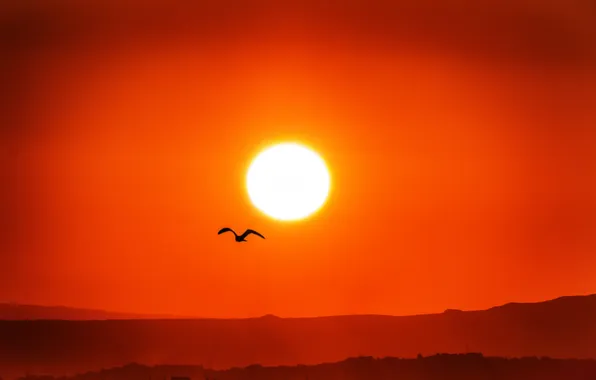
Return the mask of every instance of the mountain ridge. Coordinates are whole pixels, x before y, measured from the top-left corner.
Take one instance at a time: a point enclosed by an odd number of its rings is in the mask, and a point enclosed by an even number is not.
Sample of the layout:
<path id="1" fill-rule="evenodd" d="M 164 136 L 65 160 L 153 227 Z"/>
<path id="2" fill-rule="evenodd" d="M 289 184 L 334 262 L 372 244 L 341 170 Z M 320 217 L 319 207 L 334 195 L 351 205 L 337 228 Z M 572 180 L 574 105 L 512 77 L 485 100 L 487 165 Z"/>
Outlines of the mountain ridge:
<path id="1" fill-rule="evenodd" d="M 104 309 L 92 309 L 73 307 L 61 305 L 42 305 L 11 302 L 7 303 L 0 303 L 0 320 L 98 320 L 121 319 L 162 319 L 185 318 L 179 316 L 164 314 L 154 314 L 132 313 L 103 310 Z"/>
<path id="2" fill-rule="evenodd" d="M 397 318 L 430 316 L 454 313 L 465 313 L 482 312 L 518 308 L 525 308 L 530 305 L 541 306 L 549 305 L 556 303 L 572 302 L 581 299 L 590 299 L 596 303 L 596 293 L 581 295 L 568 295 L 542 301 L 528 302 L 510 302 L 485 309 L 464 310 L 448 308 L 442 312 L 398 315 L 369 313 L 363 314 L 347 314 L 293 317 L 284 317 L 273 314 L 266 314 L 261 316 L 232 318 L 204 317 L 196 316 L 184 316 L 178 315 L 122 312 L 99 309 L 73 307 L 61 305 L 43 305 L 9 302 L 0 303 L 0 320 L 87 320 L 127 320 L 131 319 L 156 320 L 167 319 L 190 320 L 251 320 L 255 319 L 266 320 L 285 320 L 356 317 L 392 317 Z"/>
<path id="3" fill-rule="evenodd" d="M 533 303 L 510 303 L 484 310 L 468 311 L 446 311 L 442 313 L 404 316 L 356 315 L 303 318 L 282 318 L 269 315 L 244 319 L 150 319 L 102 320 L 0 320 L 0 368 L 23 374 L 26 370 L 51 374 L 64 374 L 116 366 L 134 362 L 152 365 L 168 363 L 204 364 L 218 369 L 247 366 L 256 363 L 264 366 L 310 364 L 339 361 L 349 357 L 360 356 L 413 358 L 420 354 L 479 352 L 487 356 L 513 357 L 542 356 L 565 359 L 596 358 L 596 307 L 596 295 L 559 297 L 553 300 Z"/>

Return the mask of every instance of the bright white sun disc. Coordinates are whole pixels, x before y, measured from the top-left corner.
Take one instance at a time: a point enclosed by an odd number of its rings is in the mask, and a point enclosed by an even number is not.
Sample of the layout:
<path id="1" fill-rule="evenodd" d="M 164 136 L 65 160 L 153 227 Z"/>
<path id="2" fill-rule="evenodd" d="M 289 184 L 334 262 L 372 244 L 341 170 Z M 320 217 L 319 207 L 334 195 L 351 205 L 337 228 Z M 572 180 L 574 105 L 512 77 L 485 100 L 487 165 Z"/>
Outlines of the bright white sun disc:
<path id="1" fill-rule="evenodd" d="M 254 206 L 272 218 L 285 221 L 301 219 L 312 214 L 324 205 L 330 191 L 330 175 L 324 160 L 316 153 L 305 146 L 295 143 L 281 143 L 266 149 L 259 154 L 252 162 L 247 173 L 246 184 L 249 197 Z"/>

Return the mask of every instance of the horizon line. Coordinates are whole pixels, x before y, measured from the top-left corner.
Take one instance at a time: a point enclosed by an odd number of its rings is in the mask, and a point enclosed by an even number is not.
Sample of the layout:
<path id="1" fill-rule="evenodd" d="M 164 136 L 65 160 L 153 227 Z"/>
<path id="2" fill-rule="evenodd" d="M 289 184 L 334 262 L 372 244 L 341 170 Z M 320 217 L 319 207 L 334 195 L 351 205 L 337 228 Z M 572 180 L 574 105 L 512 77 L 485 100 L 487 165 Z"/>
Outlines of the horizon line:
<path id="1" fill-rule="evenodd" d="M 596 296 L 596 293 L 585 293 L 587 294 L 565 295 L 545 300 L 531 301 L 512 301 L 482 309 L 470 309 L 446 308 L 441 311 L 404 314 L 364 313 L 322 315 L 284 316 L 272 313 L 268 313 L 257 316 L 227 317 L 225 316 L 201 316 L 181 315 L 166 313 L 151 313 L 137 312 L 115 311 L 111 310 L 60 305 L 49 305 L 26 303 L 21 303 L 12 301 L 6 302 L 0 302 L 0 306 L 4 305 L 8 305 L 20 307 L 27 307 L 65 309 L 74 311 L 102 313 L 115 316 L 113 318 L 67 319 L 35 318 L 26 318 L 18 320 L 68 320 L 75 321 L 79 320 L 84 321 L 121 320 L 226 320 L 241 320 L 271 318 L 284 319 L 310 319 L 321 318 L 344 317 L 408 317 L 443 314 L 449 311 L 471 312 L 480 311 L 485 311 L 510 305 L 519 304 L 537 304 L 549 302 L 567 298 Z M 119 314 L 123 318 L 118 318 Z"/>

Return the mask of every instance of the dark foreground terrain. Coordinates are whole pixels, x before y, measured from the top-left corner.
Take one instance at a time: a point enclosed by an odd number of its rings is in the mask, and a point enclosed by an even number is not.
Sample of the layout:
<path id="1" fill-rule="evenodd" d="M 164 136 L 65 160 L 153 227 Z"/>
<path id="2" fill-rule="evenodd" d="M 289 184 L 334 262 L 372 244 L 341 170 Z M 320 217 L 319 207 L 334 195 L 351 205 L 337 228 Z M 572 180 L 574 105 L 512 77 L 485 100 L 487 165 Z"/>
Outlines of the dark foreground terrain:
<path id="1" fill-rule="evenodd" d="M 509 304 L 481 311 L 461 311 L 451 310 L 438 314 L 399 317 L 370 315 L 309 318 L 280 318 L 272 316 L 248 319 L 93 320 L 79 321 L 52 320 L 0 321 L 0 376 L 6 373 L 20 376 L 28 372 L 61 375 L 126 365 L 133 362 L 154 365 L 165 363 L 201 365 L 211 368 L 243 367 L 256 363 L 268 366 L 281 365 L 314 364 L 339 361 L 349 357 L 365 356 L 415 358 L 418 354 L 431 355 L 439 353 L 481 352 L 488 356 L 504 357 L 545 356 L 556 358 L 596 358 L 596 295 L 559 298 L 541 303 Z"/>
<path id="2" fill-rule="evenodd" d="M 255 365 L 243 368 L 236 368 L 225 370 L 210 370 L 197 366 L 158 366 L 152 367 L 135 364 L 96 372 L 90 372 L 70 377 L 61 377 L 60 380 L 169 380 L 173 377 L 186 377 L 191 380 L 209 379 L 228 380 L 260 379 L 267 380 L 328 380 L 333 379 L 352 380 L 377 380 L 390 379 L 413 380 L 453 379 L 504 380 L 529 380 L 533 379 L 548 380 L 571 380 L 596 379 L 596 361 L 590 360 L 556 359 L 531 357 L 515 359 L 485 357 L 480 354 L 461 354 L 457 355 L 441 354 L 428 357 L 420 357 L 413 359 L 358 357 L 335 363 L 329 363 L 310 366 L 288 366 L 266 367 Z M 19 380 L 58 380 L 48 376 L 34 376 L 30 375 Z"/>

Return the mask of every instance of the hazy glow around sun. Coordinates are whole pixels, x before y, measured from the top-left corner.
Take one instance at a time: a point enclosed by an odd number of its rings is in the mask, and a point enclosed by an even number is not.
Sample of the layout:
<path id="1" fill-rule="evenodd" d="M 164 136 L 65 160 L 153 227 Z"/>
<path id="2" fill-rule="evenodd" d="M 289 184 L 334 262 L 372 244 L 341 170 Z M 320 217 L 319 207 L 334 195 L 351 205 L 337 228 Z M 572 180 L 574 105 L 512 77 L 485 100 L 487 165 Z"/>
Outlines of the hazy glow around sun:
<path id="1" fill-rule="evenodd" d="M 309 216 L 323 206 L 328 196 L 330 188 L 330 174 L 324 161 L 317 153 L 302 145 L 295 143 L 281 143 L 266 149 L 257 155 L 251 164 L 247 173 L 246 184 L 249 197 L 254 206 L 272 218 L 279 220 L 288 221 L 302 219 Z"/>

